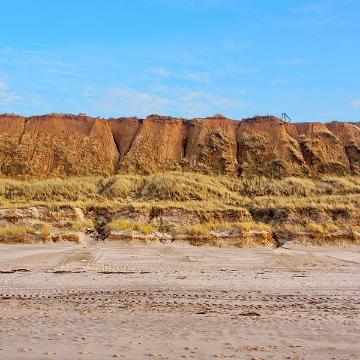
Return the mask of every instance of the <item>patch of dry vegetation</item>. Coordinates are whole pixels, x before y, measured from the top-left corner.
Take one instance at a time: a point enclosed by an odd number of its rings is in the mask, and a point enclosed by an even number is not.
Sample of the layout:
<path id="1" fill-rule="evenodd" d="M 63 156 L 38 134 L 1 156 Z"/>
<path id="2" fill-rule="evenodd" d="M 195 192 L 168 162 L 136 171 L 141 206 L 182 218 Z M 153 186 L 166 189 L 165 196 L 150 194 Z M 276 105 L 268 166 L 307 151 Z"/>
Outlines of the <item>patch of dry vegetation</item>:
<path id="1" fill-rule="evenodd" d="M 77 231 L 82 231 L 86 229 L 87 228 L 93 228 L 94 226 L 93 220 L 91 219 L 87 219 L 87 220 L 75 222 L 71 225 L 72 230 Z"/>
<path id="2" fill-rule="evenodd" d="M 159 228 L 151 224 L 146 224 L 135 222 L 125 220 L 121 220 L 117 219 L 119 220 L 114 220 L 108 224 L 106 226 L 108 230 L 135 230 L 140 232 L 144 234 L 149 234 L 155 232 Z"/>
<path id="3" fill-rule="evenodd" d="M 20 235 L 33 234 L 35 233 L 35 229 L 29 226 L 25 226 L 16 225 L 12 226 L 0 227 L 0 236 L 15 235 Z"/>

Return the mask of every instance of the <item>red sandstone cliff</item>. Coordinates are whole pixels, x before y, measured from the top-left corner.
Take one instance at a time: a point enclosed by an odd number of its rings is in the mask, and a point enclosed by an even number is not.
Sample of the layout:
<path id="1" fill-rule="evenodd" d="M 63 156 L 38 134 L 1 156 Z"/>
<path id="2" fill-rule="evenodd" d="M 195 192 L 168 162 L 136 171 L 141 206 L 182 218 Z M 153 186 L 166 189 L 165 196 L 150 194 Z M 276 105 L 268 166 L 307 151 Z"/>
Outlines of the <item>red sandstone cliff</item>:
<path id="1" fill-rule="evenodd" d="M 108 175 L 127 172 L 147 174 L 162 171 L 181 169 L 189 171 L 198 171 L 210 174 L 226 174 L 231 176 L 246 175 L 261 175 L 279 177 L 290 175 L 355 174 L 360 173 L 360 128 L 350 123 L 333 122 L 328 124 L 314 123 L 304 123 L 286 124 L 276 117 L 258 117 L 241 121 L 236 121 L 220 117 L 187 120 L 153 115 L 145 119 L 130 118 L 108 119 L 93 118 L 83 115 L 78 116 L 57 114 L 24 118 L 16 115 L 0 114 L 0 168 L 2 176 L 32 176 L 37 177 L 81 175 Z"/>

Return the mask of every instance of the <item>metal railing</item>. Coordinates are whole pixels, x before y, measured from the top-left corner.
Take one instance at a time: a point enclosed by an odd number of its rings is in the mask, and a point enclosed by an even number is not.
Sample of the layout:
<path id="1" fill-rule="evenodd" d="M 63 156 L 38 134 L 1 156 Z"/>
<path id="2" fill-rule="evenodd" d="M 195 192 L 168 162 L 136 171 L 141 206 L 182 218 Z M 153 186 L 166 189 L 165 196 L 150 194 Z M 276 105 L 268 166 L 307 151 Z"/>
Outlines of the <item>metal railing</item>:
<path id="1" fill-rule="evenodd" d="M 287 124 L 288 123 L 289 123 L 293 120 L 285 113 L 282 113 L 282 121 Z"/>

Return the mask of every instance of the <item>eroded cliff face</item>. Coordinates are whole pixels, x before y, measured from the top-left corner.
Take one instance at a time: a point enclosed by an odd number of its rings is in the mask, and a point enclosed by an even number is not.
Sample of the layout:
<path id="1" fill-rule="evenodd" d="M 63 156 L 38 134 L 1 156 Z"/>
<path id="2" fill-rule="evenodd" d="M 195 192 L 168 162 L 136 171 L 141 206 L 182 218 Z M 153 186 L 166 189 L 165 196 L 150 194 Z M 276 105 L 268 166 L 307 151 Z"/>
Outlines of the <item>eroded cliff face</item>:
<path id="1" fill-rule="evenodd" d="M 149 174 L 161 171 L 181 169 L 212 174 L 224 174 L 232 176 L 246 176 L 261 175 L 273 177 L 281 177 L 290 175 L 311 176 L 326 174 L 358 174 L 360 170 L 360 128 L 353 124 L 336 122 L 327 124 L 315 123 L 304 123 L 286 124 L 276 117 L 259 117 L 237 121 L 218 116 L 202 119 L 193 119 L 189 120 L 152 115 L 144 119 L 133 118 L 105 119 L 93 118 L 83 115 L 78 116 L 55 114 L 27 118 L 15 115 L 0 115 L 0 168 L 2 176 L 37 177 L 99 175 L 109 175 L 119 173 L 132 173 Z"/>
<path id="2" fill-rule="evenodd" d="M 185 137 L 185 128 L 183 120 L 154 116 L 150 116 L 142 121 L 133 139 L 130 147 L 127 153 L 120 159 L 119 168 L 120 172 L 130 172 L 148 174 L 160 171 L 175 169 L 178 163 L 183 158 L 183 144 Z"/>
<path id="3" fill-rule="evenodd" d="M 101 174 L 108 175 L 114 173 L 119 157 L 118 151 L 109 124 L 106 120 L 89 118 L 85 116 L 55 115 L 24 118 L 4 115 L 0 117 L 0 145 L 1 173 L 8 176 L 39 176 L 43 177 L 52 176 Z"/>
<path id="4" fill-rule="evenodd" d="M 331 174 L 344 175 L 350 172 L 350 164 L 344 147 L 337 135 L 325 124 L 317 123 L 299 123 L 294 124 L 300 136 L 298 140 L 306 163 L 310 169 L 312 174 Z"/>
<path id="5" fill-rule="evenodd" d="M 296 131 L 291 124 L 286 124 L 279 119 L 272 117 L 261 117 L 253 119 L 248 119 L 240 122 L 237 132 L 238 152 L 238 160 L 240 164 L 239 173 L 249 177 L 254 174 L 274 177 L 281 177 L 289 175 L 303 175 L 308 173 L 308 169 L 298 140 Z"/>
<path id="6" fill-rule="evenodd" d="M 238 170 L 237 141 L 236 134 L 239 123 L 225 118 L 207 118 L 205 119 L 196 119 L 186 122 L 186 137 L 184 140 L 184 157 L 182 165 L 187 169 L 194 171 L 199 171 L 205 173 L 210 173 L 232 175 L 236 175 Z"/>

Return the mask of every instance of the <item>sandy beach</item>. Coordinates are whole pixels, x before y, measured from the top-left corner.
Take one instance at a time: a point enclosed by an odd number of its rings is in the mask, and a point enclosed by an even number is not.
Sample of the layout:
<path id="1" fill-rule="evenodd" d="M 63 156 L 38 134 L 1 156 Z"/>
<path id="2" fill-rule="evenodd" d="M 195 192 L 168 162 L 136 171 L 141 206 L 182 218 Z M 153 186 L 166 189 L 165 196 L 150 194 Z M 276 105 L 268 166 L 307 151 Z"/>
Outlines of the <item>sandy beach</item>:
<path id="1" fill-rule="evenodd" d="M 208 247 L 194 247 L 186 245 L 137 246 L 125 247 L 115 243 L 92 242 L 87 245 L 73 245 L 69 244 L 1 246 L 0 271 L 1 306 L 0 325 L 0 359 L 105 359 L 109 358 L 142 359 L 152 358 L 167 359 L 191 358 L 196 359 L 226 358 L 243 359 L 360 359 L 359 333 L 360 321 L 360 248 L 313 248 L 290 245 L 275 249 L 224 249 Z"/>

